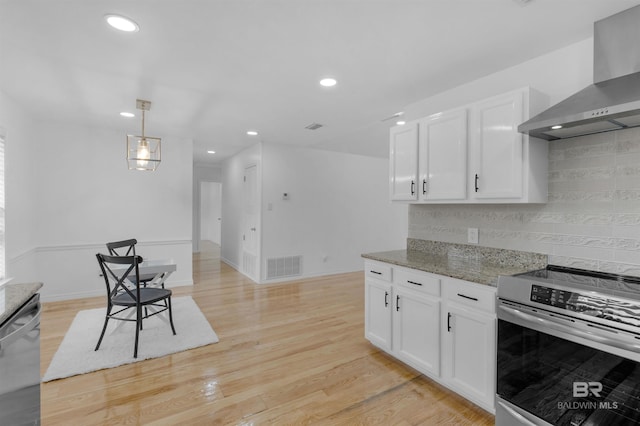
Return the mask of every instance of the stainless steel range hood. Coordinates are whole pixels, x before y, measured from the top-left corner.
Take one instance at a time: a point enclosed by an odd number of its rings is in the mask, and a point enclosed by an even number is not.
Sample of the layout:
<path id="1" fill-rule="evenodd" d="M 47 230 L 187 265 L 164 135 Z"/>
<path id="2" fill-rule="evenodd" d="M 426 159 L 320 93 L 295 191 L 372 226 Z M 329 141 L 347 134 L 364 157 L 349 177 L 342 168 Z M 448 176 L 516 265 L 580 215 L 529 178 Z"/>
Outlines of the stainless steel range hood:
<path id="1" fill-rule="evenodd" d="M 517 129 L 522 133 L 548 140 L 552 140 L 608 131 L 631 127 L 640 126 L 640 6 L 637 6 L 594 23 L 594 83 L 584 89 L 520 125 Z"/>

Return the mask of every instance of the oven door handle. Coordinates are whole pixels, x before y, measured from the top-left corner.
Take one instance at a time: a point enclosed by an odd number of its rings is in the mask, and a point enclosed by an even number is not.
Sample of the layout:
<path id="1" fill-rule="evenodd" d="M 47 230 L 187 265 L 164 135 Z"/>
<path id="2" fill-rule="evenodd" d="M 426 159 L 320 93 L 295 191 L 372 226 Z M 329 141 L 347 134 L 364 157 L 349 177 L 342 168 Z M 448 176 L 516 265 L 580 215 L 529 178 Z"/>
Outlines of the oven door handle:
<path id="1" fill-rule="evenodd" d="M 506 319 L 500 316 L 500 312 L 504 312 L 508 316 L 510 315 L 530 323 L 536 324 L 562 333 L 590 340 L 606 345 L 611 346 L 628 351 L 636 352 L 640 351 L 640 345 L 636 345 L 591 332 L 584 331 L 557 323 L 554 321 L 543 318 L 539 316 L 529 314 L 513 308 L 502 305 L 498 306 L 498 319 Z M 601 328 L 594 328 L 594 330 L 601 330 Z M 602 330 L 608 333 L 609 331 Z"/>
<path id="2" fill-rule="evenodd" d="M 42 304 L 38 301 L 28 303 L 22 310 L 15 314 L 15 318 L 11 319 L 14 321 L 26 316 L 25 314 L 30 313 L 35 310 L 35 314 L 29 321 L 13 332 L 0 339 L 0 351 L 8 347 L 18 340 L 29 333 L 39 325 L 41 316 Z"/>
<path id="3" fill-rule="evenodd" d="M 527 426 L 537 426 L 536 424 L 530 421 L 507 405 L 503 403 L 498 401 L 497 403 L 514 418 L 520 422 L 520 424 Z"/>

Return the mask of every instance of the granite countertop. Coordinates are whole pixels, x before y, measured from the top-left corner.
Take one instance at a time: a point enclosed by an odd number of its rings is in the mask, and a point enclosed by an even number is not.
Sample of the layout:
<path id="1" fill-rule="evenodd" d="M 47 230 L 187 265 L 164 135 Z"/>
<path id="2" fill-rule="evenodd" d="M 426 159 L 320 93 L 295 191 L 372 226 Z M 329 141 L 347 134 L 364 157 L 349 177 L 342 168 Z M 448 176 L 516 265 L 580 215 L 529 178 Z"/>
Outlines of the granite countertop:
<path id="1" fill-rule="evenodd" d="M 0 325 L 28 301 L 43 285 L 42 283 L 36 282 L 34 283 L 26 283 L 6 284 L 0 287 Z"/>
<path id="2" fill-rule="evenodd" d="M 458 255 L 448 255 L 442 252 L 429 252 L 418 250 L 408 249 L 362 254 L 363 258 L 379 261 L 441 275 L 491 286 L 496 286 L 498 275 L 511 275 L 545 267 L 541 262 L 505 262 L 505 259 L 513 258 L 507 255 L 500 257 L 488 258 L 484 256 Z"/>

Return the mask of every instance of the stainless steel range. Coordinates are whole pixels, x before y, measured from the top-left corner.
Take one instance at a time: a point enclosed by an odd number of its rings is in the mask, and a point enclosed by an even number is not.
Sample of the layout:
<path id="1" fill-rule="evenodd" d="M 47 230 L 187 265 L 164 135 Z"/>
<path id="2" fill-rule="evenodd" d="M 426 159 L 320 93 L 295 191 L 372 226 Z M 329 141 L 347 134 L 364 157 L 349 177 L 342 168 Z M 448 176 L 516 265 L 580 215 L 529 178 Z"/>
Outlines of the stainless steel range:
<path id="1" fill-rule="evenodd" d="M 512 276 L 500 276 L 498 282 L 498 327 L 496 425 L 629 425 L 640 424 L 640 278 L 576 269 L 549 266 L 545 269 Z"/>

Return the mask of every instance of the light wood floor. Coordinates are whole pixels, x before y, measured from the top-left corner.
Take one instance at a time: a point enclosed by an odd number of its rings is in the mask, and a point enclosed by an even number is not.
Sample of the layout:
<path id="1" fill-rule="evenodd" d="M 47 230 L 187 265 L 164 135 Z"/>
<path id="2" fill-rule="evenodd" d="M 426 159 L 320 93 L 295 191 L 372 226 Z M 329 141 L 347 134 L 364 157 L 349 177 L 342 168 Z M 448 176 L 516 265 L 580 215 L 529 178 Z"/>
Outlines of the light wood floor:
<path id="1" fill-rule="evenodd" d="M 220 339 L 219 343 L 169 356 L 46 383 L 42 387 L 42 425 L 206 425 L 221 424 L 254 425 L 270 424 L 285 425 L 313 424 L 334 425 L 493 425 L 493 416 L 386 355 L 368 343 L 363 336 L 363 274 L 359 272 L 303 280 L 286 284 L 256 285 L 215 257 L 203 253 L 194 256 L 194 286 L 174 288 L 174 296 L 191 295 L 210 322 Z M 45 304 L 42 319 L 42 345 L 41 370 L 43 374 L 78 310 L 105 306 L 103 297 Z"/>

